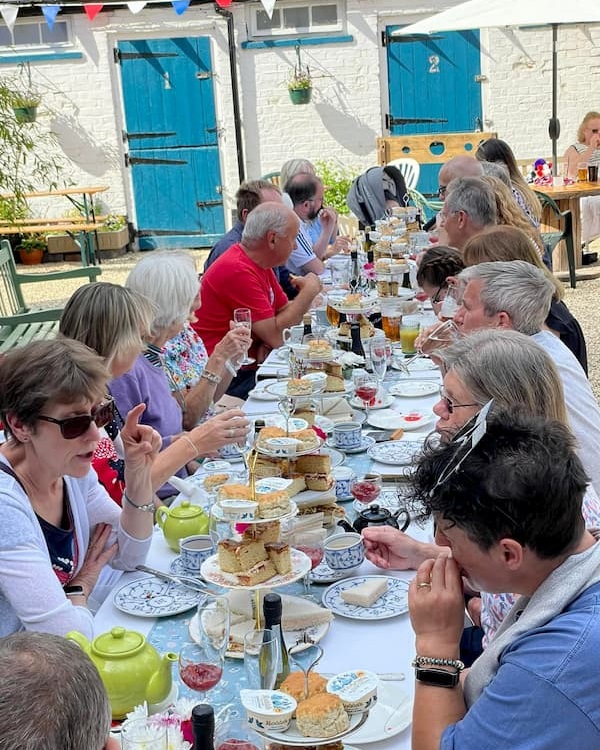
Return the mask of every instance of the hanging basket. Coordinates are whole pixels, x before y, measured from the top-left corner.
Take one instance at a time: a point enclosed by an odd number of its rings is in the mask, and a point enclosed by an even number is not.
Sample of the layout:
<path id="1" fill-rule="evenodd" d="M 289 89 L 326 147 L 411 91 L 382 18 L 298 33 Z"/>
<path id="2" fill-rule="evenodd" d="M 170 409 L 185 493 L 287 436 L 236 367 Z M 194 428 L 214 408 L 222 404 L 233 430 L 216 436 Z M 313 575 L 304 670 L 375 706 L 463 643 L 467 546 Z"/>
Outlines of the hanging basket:
<path id="1" fill-rule="evenodd" d="M 36 121 L 37 117 L 37 110 L 38 108 L 36 104 L 35 106 L 30 106 L 14 107 L 13 109 L 16 121 L 19 123 L 32 123 Z"/>
<path id="2" fill-rule="evenodd" d="M 311 101 L 312 93 L 312 86 L 307 88 L 295 89 L 289 89 L 290 98 L 293 104 L 298 105 L 303 104 L 307 104 Z"/>

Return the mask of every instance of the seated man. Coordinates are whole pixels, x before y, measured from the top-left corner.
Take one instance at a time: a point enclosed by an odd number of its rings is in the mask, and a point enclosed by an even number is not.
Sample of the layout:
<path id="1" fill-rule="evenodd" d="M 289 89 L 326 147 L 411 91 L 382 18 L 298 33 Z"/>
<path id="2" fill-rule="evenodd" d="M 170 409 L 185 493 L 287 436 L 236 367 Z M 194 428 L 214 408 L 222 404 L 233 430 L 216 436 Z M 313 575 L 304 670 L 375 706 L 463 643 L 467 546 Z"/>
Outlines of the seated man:
<path id="1" fill-rule="evenodd" d="M 490 186 L 480 178 L 474 177 L 455 178 L 447 187 L 446 195 L 439 219 L 439 238 L 440 244 L 447 245 L 462 250 L 468 239 L 489 227 L 497 223 L 496 199 Z"/>
<path id="2" fill-rule="evenodd" d="M 438 177 L 438 192 L 439 198 L 443 203 L 445 200 L 448 186 L 451 181 L 457 178 L 464 177 L 482 177 L 484 173 L 484 169 L 481 162 L 473 157 L 464 155 L 460 155 L 449 160 L 441 167 Z M 429 231 L 435 228 L 439 213 L 423 226 L 424 230 Z"/>
<path id="3" fill-rule="evenodd" d="M 16 633 L 0 639 L 0 747 L 4 750 L 117 750 L 121 747 L 117 739 L 109 737 L 111 722 L 111 709 L 106 691 L 96 668 L 90 659 L 78 645 L 61 637 L 45 633 L 28 631 Z"/>
<path id="4" fill-rule="evenodd" d="M 563 385 L 565 402 L 571 427 L 578 444 L 579 456 L 595 490 L 600 494 L 600 463 L 598 459 L 598 447 L 600 443 L 600 409 L 583 369 L 573 354 L 556 336 L 543 328 L 550 306 L 555 287 L 541 269 L 523 261 L 487 262 L 467 268 L 459 274 L 458 279 L 465 284 L 462 305 L 455 314 L 454 321 L 462 332 L 466 333 L 483 328 L 504 328 L 516 330 L 530 336 L 549 354 L 556 366 Z"/>
<path id="5" fill-rule="evenodd" d="M 436 541 L 452 550 L 422 563 L 409 589 L 410 617 L 416 635 L 415 684 L 412 737 L 412 750 L 569 748 L 596 750 L 600 745 L 600 704 L 597 699 L 597 676 L 600 665 L 600 546 L 597 542 L 599 532 L 585 529 L 581 509 L 587 479 L 566 426 L 539 418 L 520 416 L 515 410 L 480 419 L 458 440 L 428 448 L 419 460 L 413 482 L 417 500 L 436 521 Z M 462 683 L 458 649 L 464 622 L 463 576 L 478 588 L 498 592 L 512 590 L 521 595 L 484 653 L 476 660 Z"/>
<path id="6" fill-rule="evenodd" d="M 280 188 L 266 180 L 245 181 L 241 184 L 236 194 L 237 221 L 232 228 L 212 248 L 204 264 L 205 273 L 212 263 L 233 245 L 240 242 L 245 222 L 249 213 L 261 203 L 269 201 L 278 202 L 282 201 Z M 290 273 L 284 265 L 274 268 L 275 275 L 289 299 L 293 299 L 297 292 L 290 280 Z"/>
<path id="7" fill-rule="evenodd" d="M 288 301 L 273 273 L 273 267 L 285 264 L 294 246 L 299 227 L 299 220 L 293 211 L 280 203 L 267 202 L 259 205 L 249 214 L 244 228 L 241 242 L 230 247 L 204 274 L 201 290 L 201 307 L 194 328 L 202 338 L 209 354 L 229 329 L 236 308 L 250 308 L 252 317 L 252 344 L 249 355 L 261 363 L 271 349 L 283 345 L 282 331 L 291 325 L 300 323 L 321 287 L 320 279 L 311 273 L 295 281 L 299 292 L 294 300 Z M 254 385 L 256 364 L 242 368 L 227 390 L 229 395 L 245 398 Z"/>

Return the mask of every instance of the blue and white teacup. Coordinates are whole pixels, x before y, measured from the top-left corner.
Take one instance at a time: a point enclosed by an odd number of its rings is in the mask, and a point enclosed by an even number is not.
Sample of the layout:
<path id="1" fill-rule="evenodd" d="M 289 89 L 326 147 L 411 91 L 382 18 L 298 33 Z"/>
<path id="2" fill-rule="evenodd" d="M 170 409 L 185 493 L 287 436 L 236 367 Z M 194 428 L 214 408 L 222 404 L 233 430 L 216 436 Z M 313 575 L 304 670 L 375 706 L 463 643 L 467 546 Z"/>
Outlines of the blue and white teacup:
<path id="1" fill-rule="evenodd" d="M 361 425 L 354 422 L 348 422 L 335 425 L 333 431 L 333 438 L 335 446 L 343 450 L 360 448 L 362 443 L 362 436 Z"/>
<path id="2" fill-rule="evenodd" d="M 335 480 L 335 493 L 337 499 L 346 499 L 352 496 L 350 490 L 352 482 L 358 477 L 350 467 L 344 466 L 339 466 L 332 469 L 332 474 Z"/>
<path id="3" fill-rule="evenodd" d="M 210 536 L 206 535 L 191 535 L 180 540 L 180 559 L 182 567 L 191 575 L 195 575 L 199 573 L 203 562 L 213 554 L 213 542 Z"/>
<path id="4" fill-rule="evenodd" d="M 230 443 L 221 447 L 218 451 L 220 457 L 224 459 L 235 459 L 241 457 L 241 453 L 238 446 L 234 443 Z"/>
<path id="5" fill-rule="evenodd" d="M 337 533 L 325 539 L 324 546 L 324 552 L 326 561 L 329 567 L 335 570 L 344 570 L 354 568 L 361 564 L 364 560 L 365 553 L 363 541 L 361 535 L 357 533 L 341 532 L 343 533 Z"/>

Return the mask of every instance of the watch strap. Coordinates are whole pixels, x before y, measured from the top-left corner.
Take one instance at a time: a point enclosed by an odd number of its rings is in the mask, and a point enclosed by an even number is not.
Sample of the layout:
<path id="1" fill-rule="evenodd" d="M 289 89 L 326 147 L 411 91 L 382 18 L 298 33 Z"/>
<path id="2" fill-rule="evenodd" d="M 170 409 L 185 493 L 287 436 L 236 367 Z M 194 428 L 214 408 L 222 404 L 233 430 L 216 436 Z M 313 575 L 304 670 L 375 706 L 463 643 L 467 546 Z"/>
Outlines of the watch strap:
<path id="1" fill-rule="evenodd" d="M 79 585 L 67 585 L 62 588 L 64 593 L 67 597 L 82 596 L 86 596 L 83 586 Z"/>

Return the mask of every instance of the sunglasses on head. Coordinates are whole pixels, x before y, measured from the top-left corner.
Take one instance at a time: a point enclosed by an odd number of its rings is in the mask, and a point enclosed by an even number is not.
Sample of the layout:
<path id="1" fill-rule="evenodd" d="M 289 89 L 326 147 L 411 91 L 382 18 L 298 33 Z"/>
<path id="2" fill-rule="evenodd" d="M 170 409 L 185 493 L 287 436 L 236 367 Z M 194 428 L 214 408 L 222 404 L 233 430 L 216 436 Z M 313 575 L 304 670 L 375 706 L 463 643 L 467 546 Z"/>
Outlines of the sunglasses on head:
<path id="1" fill-rule="evenodd" d="M 62 419 L 58 419 L 42 415 L 38 415 L 37 419 L 59 425 L 61 434 L 64 439 L 73 439 L 81 437 L 89 428 L 93 421 L 98 428 L 104 427 L 113 420 L 115 413 L 115 400 L 111 397 L 94 407 L 93 407 L 90 414 L 79 415 Z"/>

